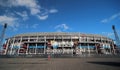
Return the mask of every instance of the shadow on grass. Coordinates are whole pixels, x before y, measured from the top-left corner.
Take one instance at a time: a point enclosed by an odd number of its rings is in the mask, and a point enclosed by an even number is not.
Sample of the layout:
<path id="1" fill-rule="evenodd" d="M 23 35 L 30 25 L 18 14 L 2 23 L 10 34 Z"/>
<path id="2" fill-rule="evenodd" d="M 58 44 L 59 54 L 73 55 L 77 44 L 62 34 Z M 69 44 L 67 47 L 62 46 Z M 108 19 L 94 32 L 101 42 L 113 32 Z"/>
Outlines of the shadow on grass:
<path id="1" fill-rule="evenodd" d="M 89 63 L 102 65 L 106 65 L 111 66 L 120 67 L 120 62 L 97 62 L 93 61 L 95 62 L 86 62 Z"/>

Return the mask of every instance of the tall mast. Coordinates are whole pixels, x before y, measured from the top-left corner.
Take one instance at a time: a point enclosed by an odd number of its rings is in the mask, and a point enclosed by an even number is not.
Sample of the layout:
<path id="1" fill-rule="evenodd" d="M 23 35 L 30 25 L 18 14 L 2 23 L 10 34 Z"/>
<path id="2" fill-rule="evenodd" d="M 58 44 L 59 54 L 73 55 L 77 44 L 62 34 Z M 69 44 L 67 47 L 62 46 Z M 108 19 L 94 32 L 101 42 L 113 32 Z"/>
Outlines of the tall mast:
<path id="1" fill-rule="evenodd" d="M 120 40 L 115 28 L 114 24 L 112 27 L 112 28 L 114 32 L 116 43 L 117 46 L 120 47 Z"/>
<path id="2" fill-rule="evenodd" d="M 2 45 L 5 33 L 5 31 L 7 27 L 7 23 L 5 23 L 2 31 L 0 37 L 0 50 L 2 50 Z"/>

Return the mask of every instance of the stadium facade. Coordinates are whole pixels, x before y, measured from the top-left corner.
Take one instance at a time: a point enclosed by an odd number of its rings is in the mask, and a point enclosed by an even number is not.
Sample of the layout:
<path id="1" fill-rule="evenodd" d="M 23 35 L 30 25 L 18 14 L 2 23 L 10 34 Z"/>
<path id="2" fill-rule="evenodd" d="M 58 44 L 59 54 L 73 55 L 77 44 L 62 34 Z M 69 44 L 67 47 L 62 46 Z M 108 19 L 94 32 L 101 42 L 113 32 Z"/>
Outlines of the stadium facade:
<path id="1" fill-rule="evenodd" d="M 90 54 L 97 54 L 95 53 L 99 54 L 100 53 L 105 54 L 109 54 L 114 52 L 114 47 L 112 46 L 114 43 L 112 39 L 106 37 L 101 35 L 91 34 L 85 34 L 77 32 L 42 32 L 38 33 L 32 33 L 20 34 L 6 39 L 6 42 L 3 47 L 4 49 L 4 55 L 16 55 L 23 54 L 30 55 L 28 54 L 32 55 L 35 54 L 33 55 L 46 54 L 73 54 L 82 55 L 83 53 Z"/>

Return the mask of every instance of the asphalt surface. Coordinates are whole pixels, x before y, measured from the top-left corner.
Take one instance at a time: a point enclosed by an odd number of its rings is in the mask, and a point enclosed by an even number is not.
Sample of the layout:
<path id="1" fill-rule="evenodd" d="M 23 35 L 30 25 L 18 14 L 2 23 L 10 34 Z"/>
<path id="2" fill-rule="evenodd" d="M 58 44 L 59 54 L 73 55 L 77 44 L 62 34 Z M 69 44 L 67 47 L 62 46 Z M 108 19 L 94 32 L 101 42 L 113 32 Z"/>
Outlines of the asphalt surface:
<path id="1" fill-rule="evenodd" d="M 49 60 L 46 58 L 0 58 L 0 70 L 120 70 L 120 58 L 112 57 L 114 58 L 98 58 L 88 57 L 85 57 L 81 58 L 50 58 Z"/>

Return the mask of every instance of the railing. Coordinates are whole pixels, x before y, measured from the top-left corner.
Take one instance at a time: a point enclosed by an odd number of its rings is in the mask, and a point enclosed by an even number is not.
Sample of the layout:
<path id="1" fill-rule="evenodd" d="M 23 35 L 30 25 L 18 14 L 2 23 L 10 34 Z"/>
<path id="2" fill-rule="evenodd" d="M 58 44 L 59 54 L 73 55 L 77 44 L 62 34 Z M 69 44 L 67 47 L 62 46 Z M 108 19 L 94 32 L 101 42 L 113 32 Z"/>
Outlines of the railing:
<path id="1" fill-rule="evenodd" d="M 30 46 L 27 48 L 43 48 L 47 46 L 45 46 Z"/>

